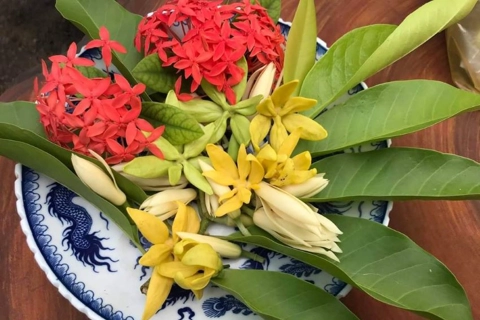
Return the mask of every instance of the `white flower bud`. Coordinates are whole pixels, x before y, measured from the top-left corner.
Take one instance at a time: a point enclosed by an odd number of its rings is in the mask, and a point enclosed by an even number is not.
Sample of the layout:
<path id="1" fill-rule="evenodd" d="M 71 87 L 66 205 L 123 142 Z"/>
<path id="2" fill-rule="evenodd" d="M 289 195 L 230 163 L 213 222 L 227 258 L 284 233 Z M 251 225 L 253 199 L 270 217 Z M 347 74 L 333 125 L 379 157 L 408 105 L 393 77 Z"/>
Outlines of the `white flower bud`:
<path id="1" fill-rule="evenodd" d="M 153 195 L 148 198 L 140 205 L 140 209 L 148 212 L 156 216 L 162 220 L 165 220 L 175 215 L 178 209 L 177 201 L 187 204 L 196 198 L 197 194 L 196 190 L 191 188 L 185 189 L 171 189 L 159 192 Z"/>
<path id="2" fill-rule="evenodd" d="M 249 98 L 251 98 L 259 95 L 263 95 L 263 100 L 270 96 L 272 89 L 275 75 L 276 71 L 276 68 L 273 62 L 270 62 L 265 68 L 258 76 L 255 83 L 252 88 L 249 94 Z"/>
<path id="3" fill-rule="evenodd" d="M 113 178 L 106 174 L 101 168 L 90 161 L 82 158 L 72 153 L 71 159 L 74 170 L 81 181 L 95 192 L 117 206 L 119 206 L 126 202 L 126 196 L 118 187 L 114 181 Z"/>
<path id="4" fill-rule="evenodd" d="M 208 236 L 191 233 L 183 232 L 177 232 L 177 234 L 182 240 L 186 239 L 190 239 L 195 241 L 199 243 L 205 243 L 211 245 L 214 250 L 223 257 L 228 258 L 236 258 L 240 257 L 242 251 L 240 246 L 225 240 L 219 239 L 215 237 Z"/>
<path id="5" fill-rule="evenodd" d="M 295 184 L 283 186 L 281 189 L 299 198 L 308 198 L 313 196 L 317 194 L 321 191 L 328 185 L 329 181 L 323 178 L 325 174 L 321 173 L 322 174 L 318 174 L 304 182 L 300 184 Z"/>

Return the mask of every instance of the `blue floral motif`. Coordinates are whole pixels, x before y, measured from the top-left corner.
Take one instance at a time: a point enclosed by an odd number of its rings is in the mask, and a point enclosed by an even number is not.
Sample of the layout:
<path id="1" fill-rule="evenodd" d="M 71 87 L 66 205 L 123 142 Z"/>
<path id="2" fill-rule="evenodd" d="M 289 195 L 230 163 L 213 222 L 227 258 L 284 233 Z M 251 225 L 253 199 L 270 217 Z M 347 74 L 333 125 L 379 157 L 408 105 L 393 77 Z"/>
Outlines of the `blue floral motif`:
<path id="1" fill-rule="evenodd" d="M 219 318 L 223 316 L 228 312 L 231 311 L 235 314 L 241 314 L 247 316 L 254 313 L 246 306 L 230 294 L 225 296 L 216 298 L 210 298 L 203 302 L 202 308 L 206 316 L 210 318 Z"/>
<path id="2" fill-rule="evenodd" d="M 76 204 L 72 201 L 77 195 L 62 185 L 56 182 L 51 184 L 51 188 L 46 197 L 48 206 L 48 210 L 51 216 L 58 218 L 61 222 L 69 225 L 63 232 L 64 237 L 62 243 L 67 245 L 67 250 L 71 250 L 76 259 L 84 264 L 92 267 L 95 272 L 97 266 L 105 266 L 111 272 L 116 272 L 111 269 L 111 263 L 118 262 L 109 257 L 101 254 L 102 251 L 113 251 L 114 249 L 106 247 L 102 244 L 102 240 L 107 240 L 107 238 L 102 238 L 97 236 L 98 232 L 90 232 L 93 221 L 91 217 L 85 208 Z"/>
<path id="3" fill-rule="evenodd" d="M 168 297 L 162 306 L 161 310 L 169 306 L 175 305 L 177 302 L 183 300 L 183 304 L 187 303 L 189 300 L 193 301 L 194 299 L 194 295 L 192 291 L 190 290 L 186 290 L 182 288 L 175 284 L 174 283 Z"/>
<path id="4" fill-rule="evenodd" d="M 336 202 L 314 203 L 311 204 L 318 208 L 320 214 L 342 214 L 348 211 L 352 208 L 353 202 L 354 201 L 349 201 L 351 202 Z"/>
<path id="5" fill-rule="evenodd" d="M 388 205 L 388 201 L 383 201 L 377 200 L 379 201 L 373 201 L 373 205 L 374 207 L 369 213 L 371 217 L 370 220 L 380 223 L 382 223 L 384 220 Z"/>
<path id="6" fill-rule="evenodd" d="M 38 182 L 39 178 L 39 174 L 27 167 L 22 166 L 22 185 L 23 203 L 25 210 L 27 220 L 32 231 L 32 234 L 39 250 L 49 267 L 64 286 L 74 296 L 100 316 L 108 320 L 134 320 L 131 316 L 126 316 L 120 311 L 114 311 L 113 307 L 108 304 L 104 305 L 102 298 L 95 298 L 94 293 L 89 290 L 85 291 L 85 284 L 77 281 L 76 273 L 69 273 L 69 266 L 61 262 L 63 258 L 58 252 L 58 248 L 50 244 L 52 240 L 51 236 L 46 233 L 49 227 L 43 224 L 45 218 L 40 212 L 43 206 L 38 203 L 40 196 L 38 192 L 39 186 Z"/>
<path id="7" fill-rule="evenodd" d="M 291 263 L 280 266 L 280 270 L 283 272 L 286 273 L 293 275 L 297 277 L 309 277 L 309 276 L 318 274 L 322 271 L 321 270 L 302 262 L 292 258 L 290 258 Z"/>
<path id="8" fill-rule="evenodd" d="M 187 307 L 186 307 L 178 310 L 177 312 L 180 316 L 179 320 L 193 320 L 195 315 L 195 313 L 191 308 Z"/>
<path id="9" fill-rule="evenodd" d="M 259 248 L 254 248 L 250 250 L 250 252 L 264 258 L 264 262 L 263 264 L 257 261 L 250 259 L 244 262 L 240 268 L 241 269 L 247 269 L 268 270 L 270 263 L 270 259 L 274 259 L 272 258 L 276 257 L 279 259 L 286 257 L 285 255 L 272 251 L 263 248 L 257 247 Z"/>
<path id="10" fill-rule="evenodd" d="M 332 278 L 332 283 L 326 285 L 324 288 L 325 291 L 335 296 L 339 294 L 341 290 L 343 290 L 347 284 L 341 280 L 335 277 Z"/>

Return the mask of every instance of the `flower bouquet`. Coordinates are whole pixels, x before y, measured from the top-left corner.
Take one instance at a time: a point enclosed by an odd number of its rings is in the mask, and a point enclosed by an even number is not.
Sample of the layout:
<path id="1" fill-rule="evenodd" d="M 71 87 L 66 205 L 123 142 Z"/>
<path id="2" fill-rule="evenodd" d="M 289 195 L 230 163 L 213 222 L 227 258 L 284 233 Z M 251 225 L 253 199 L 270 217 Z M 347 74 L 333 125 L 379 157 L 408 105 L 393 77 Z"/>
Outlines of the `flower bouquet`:
<path id="1" fill-rule="evenodd" d="M 446 267 L 403 235 L 376 222 L 319 211 L 322 203 L 337 201 L 431 199 L 479 199 L 480 165 L 472 160 L 427 149 L 389 148 L 360 153 L 345 152 L 362 144 L 381 141 L 419 130 L 480 106 L 480 96 L 434 81 L 416 80 L 385 83 L 360 92 L 346 99 L 341 97 L 359 83 L 415 49 L 437 33 L 466 16 L 475 4 L 476 0 L 433 0 L 414 12 L 399 25 L 373 25 L 353 30 L 335 42 L 325 55 L 316 61 L 316 21 L 314 0 L 301 0 L 287 38 L 277 25 L 280 13 L 280 1 L 256 0 L 233 1 L 171 0 L 144 18 L 128 12 L 112 0 L 57 0 L 57 10 L 93 39 L 83 49 L 101 51 L 102 66 L 79 54 L 74 42 L 65 56 L 56 54 L 43 63 L 43 78 L 35 82 L 35 101 L 6 103 L 0 106 L 0 153 L 48 176 L 89 201 L 113 221 L 142 253 L 139 264 L 152 268 L 151 278 L 140 289 L 145 295 L 144 319 L 155 318 L 174 286 L 192 291 L 199 300 L 209 283 L 221 288 L 238 298 L 256 314 L 266 319 L 357 319 L 340 301 L 315 285 L 282 272 L 231 269 L 227 261 L 244 257 L 261 262 L 263 258 L 244 249 L 249 245 L 270 250 L 328 272 L 381 301 L 432 319 L 473 319 L 464 290 Z M 227 225 L 230 234 L 214 234 L 216 225 Z M 144 238 L 150 243 L 145 251 Z"/>

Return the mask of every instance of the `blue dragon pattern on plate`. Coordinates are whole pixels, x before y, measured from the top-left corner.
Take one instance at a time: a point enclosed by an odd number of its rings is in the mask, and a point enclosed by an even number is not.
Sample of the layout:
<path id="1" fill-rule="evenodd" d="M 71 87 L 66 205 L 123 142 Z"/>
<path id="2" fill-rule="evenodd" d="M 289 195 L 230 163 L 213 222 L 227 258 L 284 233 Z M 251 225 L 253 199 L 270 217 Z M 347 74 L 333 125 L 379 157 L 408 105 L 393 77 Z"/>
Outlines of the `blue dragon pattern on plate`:
<path id="1" fill-rule="evenodd" d="M 145 297 L 138 288 L 149 278 L 150 270 L 138 264 L 139 253 L 119 229 L 89 203 L 54 181 L 23 166 L 17 165 L 16 193 L 18 198 L 17 207 L 22 220 L 22 228 L 26 235 L 28 244 L 35 254 L 35 258 L 50 280 L 71 303 L 91 319 L 126 320 L 136 320 L 141 318 Z M 200 301 L 195 299 L 192 293 L 175 285 L 169 297 L 154 319 L 197 320 L 219 318 L 231 320 L 240 319 L 261 319 L 233 296 L 214 286 L 207 287 L 204 296 Z M 245 246 L 244 248 L 265 258 L 263 264 L 248 259 L 230 260 L 226 261 L 232 268 L 274 270 L 294 275 L 318 286 L 337 297 L 343 297 L 351 289 L 347 284 L 325 272 L 283 255 L 260 248 Z M 391 203 L 384 201 L 354 201 L 316 204 L 320 213 L 333 213 L 364 218 L 388 225 L 388 214 L 391 209 Z M 389 147 L 389 141 L 382 141 L 351 148 L 343 152 L 363 152 Z M 100 51 L 91 49 L 83 52 L 82 56 L 92 59 L 100 69 L 104 69 Z M 227 234 L 232 231 L 222 226 L 213 226 L 209 231 L 213 234 Z M 317 60 L 327 51 L 326 44 L 318 39 L 317 48 Z M 365 85 L 358 85 L 338 101 L 344 101 L 351 95 L 365 89 Z M 287 35 L 291 24 L 280 21 L 283 34 Z M 145 248 L 150 245 L 145 241 Z"/>

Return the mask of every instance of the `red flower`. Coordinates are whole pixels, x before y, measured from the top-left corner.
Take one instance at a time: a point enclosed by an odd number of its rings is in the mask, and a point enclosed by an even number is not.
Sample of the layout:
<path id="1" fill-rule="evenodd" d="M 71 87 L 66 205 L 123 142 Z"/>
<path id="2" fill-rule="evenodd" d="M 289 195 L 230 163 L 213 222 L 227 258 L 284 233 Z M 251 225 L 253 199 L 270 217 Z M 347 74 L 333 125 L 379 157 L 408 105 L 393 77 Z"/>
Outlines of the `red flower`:
<path id="1" fill-rule="evenodd" d="M 127 53 L 126 49 L 119 41 L 110 40 L 110 34 L 106 27 L 101 26 L 99 32 L 100 39 L 95 39 L 90 41 L 85 47 L 86 49 L 95 48 L 101 48 L 103 59 L 107 68 L 111 65 L 112 59 L 112 50 L 116 51 L 120 53 Z"/>
<path id="2" fill-rule="evenodd" d="M 160 7 L 151 15 L 143 19 L 138 28 L 135 43 L 137 50 L 142 51 L 142 40 L 145 55 L 157 52 L 162 62 L 164 67 L 174 67 L 180 75 L 176 83 L 175 90 L 180 100 L 191 99 L 191 95 L 197 90 L 203 79 L 216 86 L 218 90 L 224 92 L 230 104 L 235 104 L 236 97 L 232 88 L 239 83 L 245 75 L 243 70 L 238 65 L 239 60 L 245 55 L 251 73 L 263 65 L 274 62 L 279 74 L 283 67 L 283 47 L 285 39 L 268 15 L 266 9 L 247 0 L 229 5 L 225 5 L 220 1 L 192 0 L 174 0 Z M 190 82 L 190 94 L 179 92 L 183 79 Z"/>
<path id="3" fill-rule="evenodd" d="M 62 63 L 69 67 L 78 66 L 94 66 L 94 62 L 88 59 L 79 57 L 76 57 L 77 50 L 77 46 L 75 42 L 72 42 L 68 49 L 67 54 L 66 56 L 60 55 L 54 55 L 49 57 L 49 60 L 55 63 Z"/>

